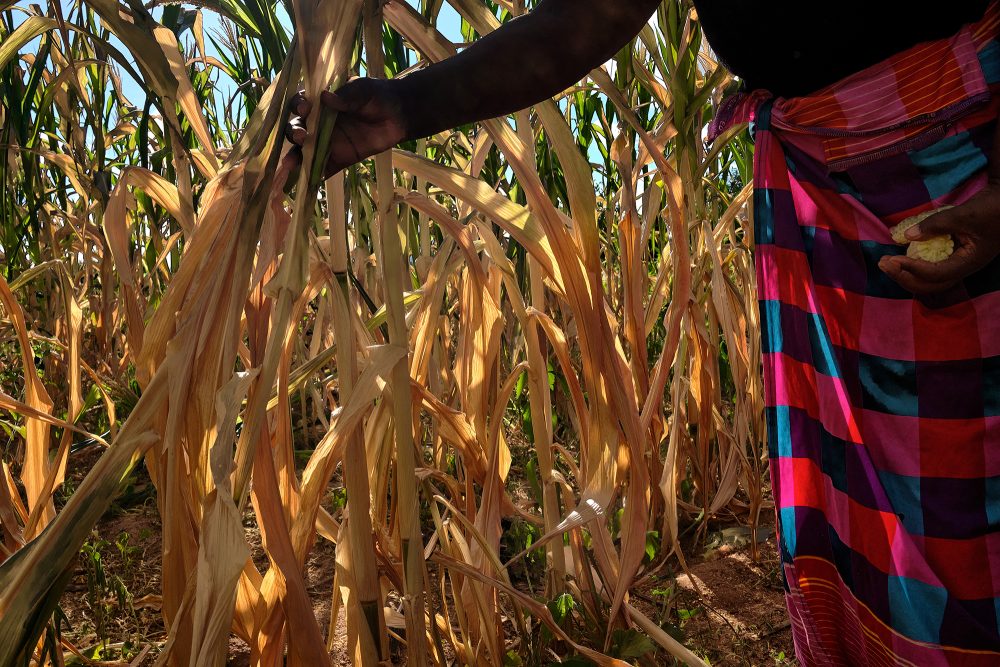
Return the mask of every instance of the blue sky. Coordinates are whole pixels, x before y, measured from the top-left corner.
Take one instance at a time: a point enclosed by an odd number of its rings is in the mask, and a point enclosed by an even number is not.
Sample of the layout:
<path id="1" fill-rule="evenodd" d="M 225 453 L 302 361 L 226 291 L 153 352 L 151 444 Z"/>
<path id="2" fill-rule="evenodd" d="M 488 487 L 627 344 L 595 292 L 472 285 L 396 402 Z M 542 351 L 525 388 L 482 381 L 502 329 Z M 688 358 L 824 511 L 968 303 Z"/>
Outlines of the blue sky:
<path id="1" fill-rule="evenodd" d="M 462 42 L 461 27 L 461 18 L 449 4 L 445 3 L 439 15 L 438 29 L 449 39 L 455 42 Z M 140 84 L 132 79 L 126 73 L 121 72 L 125 95 L 132 103 L 141 106 L 145 96 L 145 92 Z M 208 34 L 214 33 L 219 29 L 220 23 L 218 15 L 206 8 L 203 12 L 206 35 L 206 49 L 210 56 L 218 57 L 218 52 L 207 38 Z M 221 76 L 216 78 L 217 84 L 217 94 L 223 101 L 229 99 L 232 95 L 234 87 L 227 77 Z M 158 16 L 162 10 L 154 10 L 154 16 Z M 406 0 L 412 5 L 418 5 L 414 0 Z M 64 5 L 68 4 L 66 0 L 62 0 Z"/>
<path id="2" fill-rule="evenodd" d="M 461 32 L 461 19 L 450 4 L 445 2 L 440 12 L 437 27 L 447 38 L 456 43 L 464 42 Z M 234 96 L 235 85 L 225 74 L 218 70 L 214 70 L 212 76 L 216 89 L 216 109 L 223 109 Z M 118 66 L 125 96 L 135 106 L 142 108 L 146 100 L 147 93 L 141 83 L 134 80 Z M 217 14 L 208 9 L 202 9 L 206 37 L 220 31 L 221 22 Z M 21 50 L 22 53 L 36 52 L 41 39 L 35 39 Z M 212 42 L 206 38 L 207 55 L 218 58 L 219 52 Z M 64 12 L 68 14 L 78 0 L 58 0 L 63 4 Z M 25 17 L 23 12 L 15 10 L 14 15 L 15 26 Z M 110 41 L 124 51 L 123 45 L 112 36 Z M 589 156 L 592 161 L 600 161 L 600 157 L 594 148 L 594 154 Z M 188 45 L 193 39 L 189 33 L 185 33 L 183 39 Z M 157 19 L 162 13 L 162 9 L 157 8 L 152 11 Z M 418 4 L 418 0 L 405 0 L 414 7 Z M 21 0 L 20 5 L 26 6 L 28 0 Z"/>

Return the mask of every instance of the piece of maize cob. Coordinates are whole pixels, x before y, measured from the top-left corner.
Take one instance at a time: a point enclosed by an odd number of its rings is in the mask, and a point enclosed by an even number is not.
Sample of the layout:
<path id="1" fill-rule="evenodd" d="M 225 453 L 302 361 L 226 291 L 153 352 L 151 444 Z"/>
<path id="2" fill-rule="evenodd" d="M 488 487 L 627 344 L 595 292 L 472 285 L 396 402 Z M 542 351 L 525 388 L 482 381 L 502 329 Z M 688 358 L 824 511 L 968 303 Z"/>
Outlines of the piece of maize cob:
<path id="1" fill-rule="evenodd" d="M 905 219 L 890 230 L 893 241 L 900 244 L 908 245 L 906 256 L 934 263 L 940 262 L 948 258 L 954 252 L 954 241 L 951 235 L 940 235 L 931 237 L 925 240 L 915 241 L 908 240 L 905 235 L 906 230 L 934 214 L 952 207 L 946 206 L 935 210 L 923 212 Z"/>

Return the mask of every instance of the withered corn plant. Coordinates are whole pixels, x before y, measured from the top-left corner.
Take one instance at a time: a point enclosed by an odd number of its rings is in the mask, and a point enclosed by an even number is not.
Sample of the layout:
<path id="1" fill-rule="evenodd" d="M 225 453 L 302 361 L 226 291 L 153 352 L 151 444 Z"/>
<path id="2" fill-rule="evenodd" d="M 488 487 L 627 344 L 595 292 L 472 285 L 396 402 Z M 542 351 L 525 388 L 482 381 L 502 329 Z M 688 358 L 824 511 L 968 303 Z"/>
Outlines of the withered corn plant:
<path id="1" fill-rule="evenodd" d="M 741 130 L 706 146 L 703 132 L 731 79 L 703 43 L 697 19 L 685 0 L 668 0 L 636 41 L 578 85 L 533 109 L 414 142 L 323 180 L 322 165 L 336 114 L 314 117 L 297 174 L 282 168 L 288 101 L 299 88 L 314 97 L 355 75 L 398 76 L 454 54 L 457 45 L 437 31 L 443 0 L 231 0 L 178 4 L 86 0 L 45 6 L 0 0 L 0 310 L 0 402 L 9 436 L 0 465 L 0 665 L 59 664 L 79 653 L 57 612 L 82 545 L 138 466 L 152 481 L 162 526 L 161 610 L 165 632 L 146 655 L 158 665 L 222 665 L 233 635 L 249 645 L 252 665 L 388 664 L 404 655 L 408 664 L 543 664 L 578 654 L 601 666 L 673 658 L 692 665 L 705 664 L 634 605 L 629 592 L 639 581 L 684 561 L 683 539 L 697 539 L 716 520 L 756 525 L 765 506 L 762 397 L 748 200 L 750 147 Z M 531 8 L 521 0 L 447 0 L 470 41 Z M 328 623 L 318 619 L 303 568 L 319 539 L 336 545 Z M 59 494 L 78 444 L 98 444 L 104 453 L 64 504 Z M 267 562 L 251 560 L 248 525 L 255 526 Z M 332 486 L 346 490 L 346 505 L 329 503 Z"/>

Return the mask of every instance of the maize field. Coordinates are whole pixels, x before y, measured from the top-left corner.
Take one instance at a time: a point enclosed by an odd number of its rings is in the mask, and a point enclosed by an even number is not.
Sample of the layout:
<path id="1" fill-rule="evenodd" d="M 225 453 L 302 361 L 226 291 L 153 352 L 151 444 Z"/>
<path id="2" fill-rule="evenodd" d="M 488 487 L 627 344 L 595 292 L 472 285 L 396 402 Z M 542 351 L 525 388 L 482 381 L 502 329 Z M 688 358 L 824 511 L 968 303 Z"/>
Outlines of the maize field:
<path id="1" fill-rule="evenodd" d="M 247 645 L 251 666 L 389 665 L 705 664 L 637 605 L 630 592 L 647 578 L 685 569 L 687 550 L 717 524 L 756 526 L 770 513 L 754 275 L 749 136 L 738 127 L 708 146 L 705 131 L 723 95 L 737 85 L 708 49 L 688 0 L 667 0 L 635 41 L 577 85 L 533 108 L 403 145 L 324 180 L 321 166 L 335 114 L 325 115 L 303 145 L 303 168 L 289 175 L 282 166 L 290 98 L 302 88 L 312 99 L 356 76 L 397 77 L 446 57 L 534 6 L 530 0 L 58 0 L 0 0 L 0 466 L 0 665 L 226 665 L 233 641 Z M 81 645 L 63 621 L 66 590 L 99 522 L 138 479 L 145 479 L 161 525 L 155 604 L 164 632 L 128 651 Z M 303 567 L 316 552 L 333 559 L 327 619 L 317 616 Z M 456 16 L 463 43 L 442 34 L 445 16 Z M 78 481 L 68 483 L 84 452 L 94 453 Z"/>

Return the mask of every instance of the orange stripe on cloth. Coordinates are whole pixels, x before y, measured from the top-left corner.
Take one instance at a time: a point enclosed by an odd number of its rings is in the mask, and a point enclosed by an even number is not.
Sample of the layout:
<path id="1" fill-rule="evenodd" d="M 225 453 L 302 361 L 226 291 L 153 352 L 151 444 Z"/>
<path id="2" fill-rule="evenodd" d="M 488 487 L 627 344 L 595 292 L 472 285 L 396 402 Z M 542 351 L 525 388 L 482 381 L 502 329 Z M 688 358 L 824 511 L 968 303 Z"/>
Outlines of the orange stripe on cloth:
<path id="1" fill-rule="evenodd" d="M 775 103 L 772 124 L 783 131 L 811 134 L 819 137 L 819 157 L 835 168 L 835 163 L 849 161 L 860 156 L 869 156 L 889 147 L 906 148 L 908 142 L 919 143 L 939 138 L 930 131 L 945 130 L 947 121 L 958 112 L 988 99 L 989 89 L 976 54 L 997 37 L 1000 26 L 1000 2 L 993 0 L 981 20 L 966 27 L 942 46 L 942 41 L 922 43 L 808 96 L 779 100 Z"/>
<path id="2" fill-rule="evenodd" d="M 796 557 L 792 570 L 800 592 L 798 598 L 809 598 L 810 603 L 832 608 L 829 615 L 833 622 L 819 625 L 820 640 L 839 646 L 848 635 L 855 638 L 863 632 L 865 639 L 862 649 L 871 664 L 907 665 L 915 667 L 931 664 L 950 664 L 965 667 L 996 667 L 998 654 L 994 651 L 967 649 L 918 641 L 906 636 L 889 626 L 866 605 L 857 599 L 843 583 L 834 564 L 824 558 L 812 556 Z M 889 656 L 893 659 L 883 662 Z M 806 656 L 798 656 L 801 661 Z"/>
<path id="3" fill-rule="evenodd" d="M 977 23 L 973 25 L 972 34 L 978 48 L 982 48 L 983 45 L 994 38 L 1000 30 L 1000 2 L 993 0 L 988 6 L 982 19 Z"/>
<path id="4" fill-rule="evenodd" d="M 836 89 L 794 99 L 781 106 L 786 122 L 802 127 L 818 127 L 854 131 L 862 131 L 882 128 L 898 116 L 901 106 L 909 117 L 933 113 L 960 100 L 966 92 L 966 75 L 954 54 L 949 54 L 944 62 L 939 61 L 941 49 L 932 43 L 917 46 L 885 62 L 876 71 L 866 70 L 837 84 Z M 975 51 L 971 37 L 955 46 L 959 49 Z M 870 91 L 874 88 L 881 90 L 876 94 L 855 94 L 856 90 Z M 935 58 L 928 58 L 933 53 Z"/>

